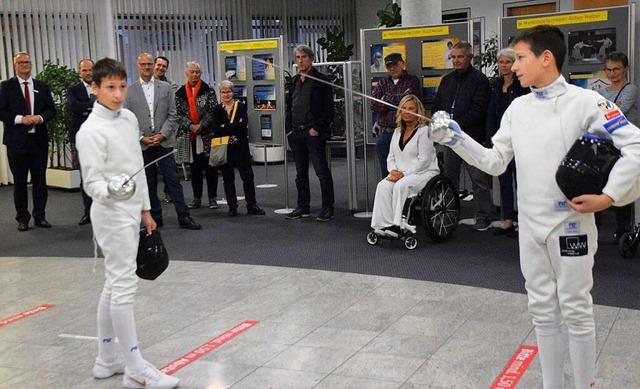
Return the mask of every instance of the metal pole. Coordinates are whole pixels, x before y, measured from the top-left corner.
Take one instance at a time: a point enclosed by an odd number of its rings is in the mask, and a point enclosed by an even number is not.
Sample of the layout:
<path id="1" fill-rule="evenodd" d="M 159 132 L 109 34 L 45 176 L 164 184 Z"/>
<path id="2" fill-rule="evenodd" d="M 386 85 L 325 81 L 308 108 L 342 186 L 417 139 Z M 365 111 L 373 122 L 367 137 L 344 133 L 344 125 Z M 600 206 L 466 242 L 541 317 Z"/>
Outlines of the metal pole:
<path id="1" fill-rule="evenodd" d="M 267 182 L 269 182 L 268 173 L 267 151 L 267 146 L 269 146 L 265 143 L 263 143 L 264 157 L 265 177 L 265 182 L 266 183 L 255 186 L 258 188 L 270 188 L 277 187 L 277 184 L 271 184 Z"/>

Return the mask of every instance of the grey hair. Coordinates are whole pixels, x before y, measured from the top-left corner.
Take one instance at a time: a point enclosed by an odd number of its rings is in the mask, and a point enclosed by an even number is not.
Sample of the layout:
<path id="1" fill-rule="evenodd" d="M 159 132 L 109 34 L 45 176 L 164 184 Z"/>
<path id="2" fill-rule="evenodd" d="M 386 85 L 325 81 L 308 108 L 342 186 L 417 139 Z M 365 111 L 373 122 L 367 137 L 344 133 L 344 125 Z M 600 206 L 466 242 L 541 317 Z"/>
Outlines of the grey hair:
<path id="1" fill-rule="evenodd" d="M 300 44 L 296 46 L 293 53 L 300 52 L 304 54 L 306 54 L 312 61 L 315 58 L 313 50 L 307 45 L 303 44 Z"/>
<path id="2" fill-rule="evenodd" d="M 463 41 L 459 41 L 461 42 L 457 42 L 453 47 L 453 49 L 464 49 L 466 54 L 469 55 L 473 55 L 472 46 L 469 42 Z"/>
<path id="3" fill-rule="evenodd" d="M 513 49 L 511 48 L 504 48 L 500 50 L 499 50 L 496 56 L 496 59 L 498 59 L 502 56 L 504 56 L 509 58 L 513 61 L 511 62 L 515 62 L 515 53 Z"/>
<path id="4" fill-rule="evenodd" d="M 218 83 L 218 86 L 220 90 L 224 88 L 230 89 L 232 92 L 234 89 L 234 83 L 228 80 L 223 80 Z"/>
<path id="5" fill-rule="evenodd" d="M 190 61 L 186 63 L 186 68 L 188 69 L 190 67 L 195 67 L 202 71 L 201 65 L 196 61 Z"/>

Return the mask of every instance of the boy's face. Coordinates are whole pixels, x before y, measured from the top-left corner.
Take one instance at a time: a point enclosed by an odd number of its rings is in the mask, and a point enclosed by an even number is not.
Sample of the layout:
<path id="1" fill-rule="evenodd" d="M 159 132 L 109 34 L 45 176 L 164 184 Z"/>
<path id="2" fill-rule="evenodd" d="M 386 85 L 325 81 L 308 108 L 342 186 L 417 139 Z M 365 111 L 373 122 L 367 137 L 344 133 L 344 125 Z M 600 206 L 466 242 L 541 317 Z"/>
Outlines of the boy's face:
<path id="1" fill-rule="evenodd" d="M 99 86 L 95 82 L 91 84 L 94 95 L 97 97 L 98 102 L 104 106 L 114 111 L 120 109 L 125 99 L 127 92 L 127 84 L 126 79 L 118 77 L 110 76 L 103 78 Z"/>
<path id="2" fill-rule="evenodd" d="M 514 46 L 515 56 L 516 59 L 512 67 L 512 71 L 516 74 L 520 82 L 523 87 L 544 87 L 557 78 L 557 75 L 549 81 L 549 69 L 548 67 L 549 55 L 553 61 L 553 55 L 547 50 L 537 57 L 531 49 L 530 44 L 525 42 L 519 42 Z M 555 68 L 555 61 L 553 67 Z"/>

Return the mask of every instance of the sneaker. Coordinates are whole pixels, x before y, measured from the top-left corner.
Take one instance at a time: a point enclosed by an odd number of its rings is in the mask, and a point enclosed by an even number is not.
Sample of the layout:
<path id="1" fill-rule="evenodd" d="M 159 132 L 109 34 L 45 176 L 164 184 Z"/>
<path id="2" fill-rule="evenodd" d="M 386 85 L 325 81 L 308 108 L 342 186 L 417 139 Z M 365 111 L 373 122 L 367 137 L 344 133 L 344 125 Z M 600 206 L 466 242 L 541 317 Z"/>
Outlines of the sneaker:
<path id="1" fill-rule="evenodd" d="M 215 198 L 209 198 L 209 209 L 218 209 L 219 207 L 219 206 Z"/>
<path id="2" fill-rule="evenodd" d="M 323 222 L 330 221 L 333 217 L 334 219 L 334 213 L 333 209 L 329 208 L 322 208 L 320 214 L 316 217 L 316 221 Z"/>
<path id="3" fill-rule="evenodd" d="M 127 367 L 125 370 L 125 374 L 123 378 L 123 387 L 130 389 L 148 388 L 159 389 L 171 389 L 177 387 L 179 383 L 179 379 L 175 377 L 167 375 L 159 370 L 149 362 L 146 362 L 146 366 L 142 372 L 138 374 L 133 374 Z"/>
<path id="4" fill-rule="evenodd" d="M 189 209 L 196 209 L 201 207 L 201 199 L 199 198 L 194 198 L 193 200 L 188 206 Z"/>
<path id="5" fill-rule="evenodd" d="M 296 209 L 286 215 L 285 216 L 286 219 L 292 219 L 305 218 L 310 217 L 310 214 L 308 209 L 296 208 Z"/>
<path id="6" fill-rule="evenodd" d="M 474 229 L 477 231 L 485 231 L 489 229 L 491 225 L 491 223 L 488 218 L 484 217 L 478 217 L 475 222 Z"/>
<path id="7" fill-rule="evenodd" d="M 166 192 L 164 194 L 164 202 L 167 203 L 172 203 L 173 201 L 170 194 Z"/>
<path id="8" fill-rule="evenodd" d="M 253 205 L 251 206 L 247 206 L 247 214 L 252 215 L 265 215 L 266 213 L 265 211 L 258 206 L 257 205 Z"/>
<path id="9" fill-rule="evenodd" d="M 106 363 L 101 359 L 97 356 L 92 372 L 93 376 L 98 379 L 102 379 L 110 377 L 116 374 L 123 374 L 125 370 L 126 363 L 122 355 L 118 353 L 115 360 L 110 363 Z"/>
<path id="10" fill-rule="evenodd" d="M 402 232 L 400 226 L 394 226 L 396 225 L 385 228 L 384 231 L 386 236 L 392 238 L 399 238 Z"/>

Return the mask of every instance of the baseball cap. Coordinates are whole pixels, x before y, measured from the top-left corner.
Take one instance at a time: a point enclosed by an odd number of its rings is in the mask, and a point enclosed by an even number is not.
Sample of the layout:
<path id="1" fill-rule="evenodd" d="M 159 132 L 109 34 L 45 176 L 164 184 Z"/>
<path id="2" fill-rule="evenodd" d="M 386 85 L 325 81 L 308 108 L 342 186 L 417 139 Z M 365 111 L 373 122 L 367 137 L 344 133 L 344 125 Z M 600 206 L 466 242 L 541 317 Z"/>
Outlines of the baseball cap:
<path id="1" fill-rule="evenodd" d="M 384 60 L 385 61 L 385 65 L 392 64 L 402 61 L 403 63 L 403 59 L 401 54 L 399 53 L 390 53 L 392 54 L 387 55 Z"/>

